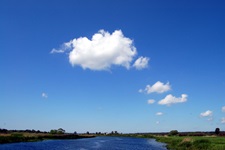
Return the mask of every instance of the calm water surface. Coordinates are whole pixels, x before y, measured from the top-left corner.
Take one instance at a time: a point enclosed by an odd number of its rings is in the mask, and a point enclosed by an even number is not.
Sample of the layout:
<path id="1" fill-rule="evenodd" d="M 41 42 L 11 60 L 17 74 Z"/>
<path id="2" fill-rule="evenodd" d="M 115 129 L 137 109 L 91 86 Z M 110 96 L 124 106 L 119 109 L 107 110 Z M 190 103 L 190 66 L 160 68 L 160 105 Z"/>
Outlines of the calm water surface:
<path id="1" fill-rule="evenodd" d="M 83 139 L 67 140 L 48 140 L 36 142 L 15 143 L 11 144 L 0 144 L 0 150 L 52 150 L 125 150 L 166 150 L 165 146 L 166 145 L 161 143 L 157 142 L 153 139 L 138 138 L 118 137 L 98 137 L 94 138 Z"/>

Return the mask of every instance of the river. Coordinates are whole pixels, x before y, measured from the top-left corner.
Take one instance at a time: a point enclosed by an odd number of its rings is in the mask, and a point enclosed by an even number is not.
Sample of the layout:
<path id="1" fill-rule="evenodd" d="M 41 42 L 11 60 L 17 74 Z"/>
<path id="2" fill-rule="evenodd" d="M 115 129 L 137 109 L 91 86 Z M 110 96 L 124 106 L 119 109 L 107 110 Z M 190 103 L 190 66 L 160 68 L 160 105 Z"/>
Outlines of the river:
<path id="1" fill-rule="evenodd" d="M 119 137 L 96 137 L 94 138 L 81 139 L 67 140 L 47 140 L 35 142 L 24 142 L 20 143 L 4 144 L 0 144 L 0 150 L 167 150 L 165 146 L 165 144 L 157 142 L 153 139 L 141 138 Z"/>

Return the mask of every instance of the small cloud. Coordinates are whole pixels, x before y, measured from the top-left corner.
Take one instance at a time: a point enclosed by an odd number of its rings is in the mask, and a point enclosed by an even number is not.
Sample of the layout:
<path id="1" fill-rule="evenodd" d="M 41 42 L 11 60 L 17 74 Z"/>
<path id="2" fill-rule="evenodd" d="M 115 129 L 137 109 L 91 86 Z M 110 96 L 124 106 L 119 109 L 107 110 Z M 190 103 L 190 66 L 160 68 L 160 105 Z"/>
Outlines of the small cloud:
<path id="1" fill-rule="evenodd" d="M 155 103 L 155 100 L 151 99 L 147 101 L 148 104 L 152 104 Z"/>
<path id="2" fill-rule="evenodd" d="M 163 99 L 158 102 L 158 104 L 162 105 L 166 105 L 170 106 L 170 105 L 178 103 L 183 103 L 187 101 L 187 97 L 189 97 L 185 94 L 182 94 L 180 98 L 179 96 L 178 98 L 174 96 L 171 94 L 168 95 Z"/>
<path id="3" fill-rule="evenodd" d="M 225 112 L 225 106 L 222 107 L 222 112 Z"/>
<path id="4" fill-rule="evenodd" d="M 224 124 L 225 124 L 225 117 L 221 118 L 221 123 Z"/>
<path id="5" fill-rule="evenodd" d="M 157 112 L 156 115 L 159 116 L 163 115 L 163 113 L 161 112 Z"/>
<path id="6" fill-rule="evenodd" d="M 41 95 L 43 98 L 48 98 L 48 95 L 47 94 L 43 92 Z"/>
<path id="7" fill-rule="evenodd" d="M 133 67 L 134 67 L 138 70 L 140 70 L 148 67 L 149 58 L 147 57 L 142 57 L 142 56 L 138 58 L 133 65 Z"/>
<path id="8" fill-rule="evenodd" d="M 209 110 L 206 111 L 199 114 L 201 115 L 199 116 L 204 117 L 211 117 L 213 114 L 213 112 Z"/>
<path id="9" fill-rule="evenodd" d="M 163 93 L 168 91 L 171 90 L 171 87 L 168 81 L 166 84 L 165 84 L 159 81 L 157 81 L 154 85 L 150 86 L 152 85 L 147 85 L 145 89 L 143 91 L 141 88 L 139 91 L 141 90 L 143 92 L 144 91 L 148 94 L 156 92 L 154 93 Z"/>
<path id="10" fill-rule="evenodd" d="M 160 122 L 158 121 L 156 121 L 156 124 L 160 124 Z"/>
<path id="11" fill-rule="evenodd" d="M 72 66 L 79 66 L 84 69 L 97 70 L 99 71 L 104 70 L 109 70 L 113 65 L 125 67 L 126 69 L 130 69 L 132 61 L 137 54 L 137 50 L 133 43 L 133 41 L 129 38 L 124 36 L 121 30 L 115 30 L 112 34 L 104 30 L 100 30 L 93 35 L 91 39 L 84 37 L 75 38 L 63 44 L 60 49 L 52 49 L 51 53 L 63 53 L 68 50 L 69 57 L 69 61 Z M 139 57 L 135 62 L 133 66 L 139 70 L 146 68 L 148 64 L 149 58 L 145 57 Z"/>
<path id="12" fill-rule="evenodd" d="M 64 53 L 65 51 L 61 49 L 57 50 L 58 49 L 52 49 L 51 53 L 50 51 L 51 54 L 58 53 Z"/>

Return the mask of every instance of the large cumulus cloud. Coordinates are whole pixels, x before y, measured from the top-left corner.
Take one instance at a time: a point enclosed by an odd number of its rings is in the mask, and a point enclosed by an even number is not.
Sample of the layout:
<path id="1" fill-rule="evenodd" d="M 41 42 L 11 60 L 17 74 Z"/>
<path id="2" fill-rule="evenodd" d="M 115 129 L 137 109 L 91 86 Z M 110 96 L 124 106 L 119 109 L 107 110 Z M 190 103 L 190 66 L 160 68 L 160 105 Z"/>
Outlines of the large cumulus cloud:
<path id="1" fill-rule="evenodd" d="M 61 49 L 53 49 L 50 53 L 63 53 L 67 51 L 69 52 L 69 61 L 72 66 L 80 66 L 84 69 L 99 70 L 109 70 L 111 67 L 113 65 L 125 67 L 126 69 L 130 69 L 131 66 L 135 67 L 139 70 L 147 67 L 149 58 L 145 57 L 139 57 L 134 65 L 130 65 L 137 54 L 136 48 L 133 44 L 133 42 L 131 39 L 124 36 L 121 30 L 115 30 L 111 35 L 108 31 L 101 30 L 94 34 L 91 39 L 84 37 L 76 38 L 68 42 L 64 43 Z"/>

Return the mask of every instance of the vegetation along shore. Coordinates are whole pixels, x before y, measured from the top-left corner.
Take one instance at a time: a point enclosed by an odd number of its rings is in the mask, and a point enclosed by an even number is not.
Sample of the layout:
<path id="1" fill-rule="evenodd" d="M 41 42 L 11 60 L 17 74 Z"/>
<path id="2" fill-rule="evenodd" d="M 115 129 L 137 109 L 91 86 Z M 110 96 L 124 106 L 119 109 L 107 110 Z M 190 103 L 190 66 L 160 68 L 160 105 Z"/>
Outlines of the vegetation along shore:
<path id="1" fill-rule="evenodd" d="M 57 130 L 52 130 L 49 132 L 44 132 L 37 130 L 38 131 L 32 130 L 12 130 L 0 129 L 0 144 L 8 143 L 23 142 L 31 142 L 44 140 L 53 139 L 75 139 L 86 138 L 90 138 L 95 137 L 94 135 L 86 134 L 79 134 L 79 135 L 75 133 L 71 134 L 72 133 L 65 133 L 65 131 L 61 128 Z"/>
<path id="2" fill-rule="evenodd" d="M 119 135 L 122 136 L 138 137 L 143 138 L 153 138 L 157 140 L 159 142 L 166 143 L 167 145 L 166 147 L 170 150 L 225 150 L 225 132 L 220 132 L 217 127 L 217 130 L 216 128 L 215 132 L 180 132 L 180 134 L 177 130 L 173 130 L 167 133 L 146 133 L 128 134 Z"/>

